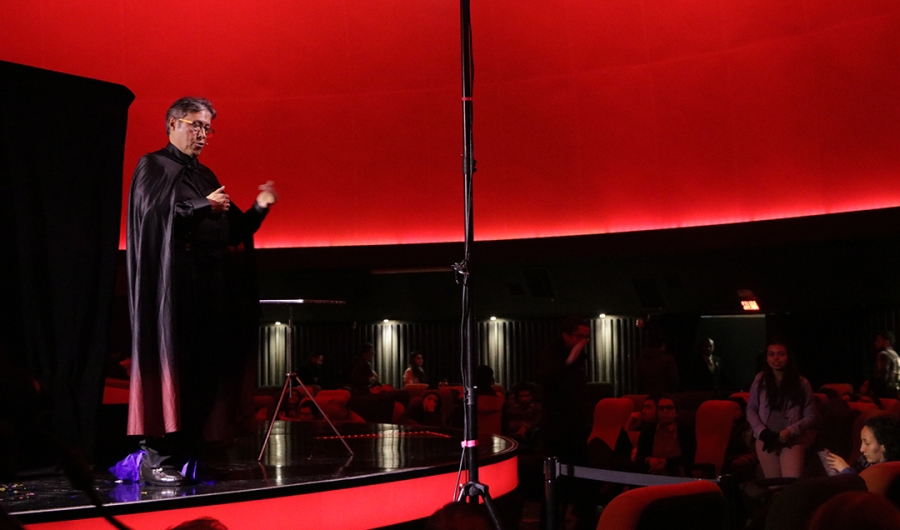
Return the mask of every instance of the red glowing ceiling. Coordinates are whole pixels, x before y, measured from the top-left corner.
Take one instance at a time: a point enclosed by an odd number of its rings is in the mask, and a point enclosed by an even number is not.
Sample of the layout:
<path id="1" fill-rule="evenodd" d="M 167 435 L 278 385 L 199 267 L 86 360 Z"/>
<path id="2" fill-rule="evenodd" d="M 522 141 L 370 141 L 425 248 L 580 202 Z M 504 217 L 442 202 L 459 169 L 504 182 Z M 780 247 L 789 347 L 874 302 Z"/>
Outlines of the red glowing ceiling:
<path id="1" fill-rule="evenodd" d="M 899 206 L 900 195 L 900 0 L 755 0 L 739 2 L 688 0 L 552 0 L 548 2 L 476 1 L 472 2 L 475 64 L 475 218 L 477 239 L 519 238 L 612 232 L 725 223 Z M 257 183 L 275 179 L 283 197 L 257 237 L 262 246 L 313 246 L 449 241 L 462 239 L 461 125 L 458 3 L 443 0 L 223 1 L 214 5 L 158 0 L 154 2 L 37 0 L 0 5 L 0 59 L 124 84 L 135 92 L 127 139 L 124 197 L 138 157 L 165 144 L 163 116 L 170 102 L 185 94 L 207 95 L 218 106 L 217 134 L 202 156 L 241 205 L 251 203 Z"/>

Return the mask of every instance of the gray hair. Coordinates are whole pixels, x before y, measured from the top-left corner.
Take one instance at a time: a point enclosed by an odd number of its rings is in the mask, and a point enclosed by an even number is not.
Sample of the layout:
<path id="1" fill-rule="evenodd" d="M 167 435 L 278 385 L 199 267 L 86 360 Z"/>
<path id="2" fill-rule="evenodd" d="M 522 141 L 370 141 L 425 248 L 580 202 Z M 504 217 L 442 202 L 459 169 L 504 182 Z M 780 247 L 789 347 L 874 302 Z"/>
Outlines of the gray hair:
<path id="1" fill-rule="evenodd" d="M 184 97 L 172 103 L 166 114 L 166 135 L 170 134 L 168 124 L 170 118 L 179 119 L 191 113 L 203 111 L 208 111 L 213 119 L 217 116 L 212 104 L 208 99 L 197 97 Z"/>

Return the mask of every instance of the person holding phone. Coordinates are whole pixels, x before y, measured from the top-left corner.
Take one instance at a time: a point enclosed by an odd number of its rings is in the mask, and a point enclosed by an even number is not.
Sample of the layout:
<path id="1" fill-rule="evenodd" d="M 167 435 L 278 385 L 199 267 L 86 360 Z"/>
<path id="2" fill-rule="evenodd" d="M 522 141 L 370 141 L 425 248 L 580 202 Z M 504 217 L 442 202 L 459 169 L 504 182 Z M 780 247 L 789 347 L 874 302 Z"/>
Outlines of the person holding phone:
<path id="1" fill-rule="evenodd" d="M 826 450 L 825 462 L 828 468 L 842 474 L 858 474 L 861 470 L 873 465 L 888 461 L 895 461 L 900 459 L 900 423 L 895 417 L 887 416 L 875 416 L 868 419 L 861 430 L 860 458 L 853 466 L 849 465 L 843 458 Z"/>

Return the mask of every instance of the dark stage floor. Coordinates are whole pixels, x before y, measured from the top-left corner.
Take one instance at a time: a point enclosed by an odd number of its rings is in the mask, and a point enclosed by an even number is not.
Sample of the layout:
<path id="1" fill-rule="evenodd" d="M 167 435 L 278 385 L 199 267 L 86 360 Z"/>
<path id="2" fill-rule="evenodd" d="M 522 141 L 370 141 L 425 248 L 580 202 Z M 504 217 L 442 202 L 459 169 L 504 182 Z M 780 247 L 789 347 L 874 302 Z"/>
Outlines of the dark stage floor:
<path id="1" fill-rule="evenodd" d="M 344 528 L 371 528 L 423 518 L 452 499 L 461 453 L 462 432 L 436 429 L 432 430 L 383 424 L 345 423 L 336 425 L 354 453 L 353 457 L 325 422 L 276 422 L 264 460 L 256 462 L 267 425 L 260 425 L 257 433 L 222 452 L 220 457 L 210 462 L 220 474 L 217 480 L 173 488 L 119 482 L 107 470 L 96 470 L 95 490 L 108 512 L 135 528 L 160 528 L 202 515 L 215 517 L 231 528 L 297 528 L 298 519 Z M 0 501 L 5 509 L 29 528 L 92 528 L 105 525 L 85 494 L 74 489 L 63 475 L 28 479 L 0 488 Z M 480 482 L 490 485 L 492 497 L 502 496 L 517 487 L 515 443 L 499 436 L 479 443 Z"/>

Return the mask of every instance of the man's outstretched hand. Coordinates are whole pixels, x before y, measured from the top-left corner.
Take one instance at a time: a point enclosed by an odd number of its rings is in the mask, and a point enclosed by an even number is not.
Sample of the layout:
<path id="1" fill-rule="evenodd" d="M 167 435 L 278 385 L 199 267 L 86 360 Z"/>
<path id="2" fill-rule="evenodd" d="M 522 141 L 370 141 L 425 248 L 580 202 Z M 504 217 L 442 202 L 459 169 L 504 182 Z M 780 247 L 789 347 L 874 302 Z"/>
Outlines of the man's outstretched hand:
<path id="1" fill-rule="evenodd" d="M 259 186 L 260 193 L 258 195 L 256 200 L 258 205 L 262 208 L 268 208 L 278 200 L 278 196 L 274 186 L 274 182 L 270 180 L 264 184 Z"/>

